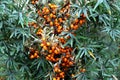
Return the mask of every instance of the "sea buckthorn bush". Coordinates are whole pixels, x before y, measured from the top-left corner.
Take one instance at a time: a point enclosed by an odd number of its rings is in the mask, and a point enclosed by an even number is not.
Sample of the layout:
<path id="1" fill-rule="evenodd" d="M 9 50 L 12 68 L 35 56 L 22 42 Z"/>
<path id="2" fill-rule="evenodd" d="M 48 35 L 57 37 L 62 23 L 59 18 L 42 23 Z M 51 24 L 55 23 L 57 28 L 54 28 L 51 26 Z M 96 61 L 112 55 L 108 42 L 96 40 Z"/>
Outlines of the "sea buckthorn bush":
<path id="1" fill-rule="evenodd" d="M 120 74 L 120 34 L 120 27 L 119 22 L 120 24 L 120 4 L 119 0 L 79 0 L 0 0 L 0 80 L 119 80 L 120 78 L 119 74 Z"/>

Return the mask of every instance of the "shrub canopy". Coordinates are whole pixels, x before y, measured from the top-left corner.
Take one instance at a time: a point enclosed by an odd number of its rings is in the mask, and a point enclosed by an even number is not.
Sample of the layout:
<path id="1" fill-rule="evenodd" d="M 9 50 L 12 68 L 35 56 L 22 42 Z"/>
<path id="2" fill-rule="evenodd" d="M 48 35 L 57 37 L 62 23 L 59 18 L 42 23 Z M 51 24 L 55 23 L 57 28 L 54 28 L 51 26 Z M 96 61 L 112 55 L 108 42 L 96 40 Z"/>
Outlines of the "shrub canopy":
<path id="1" fill-rule="evenodd" d="M 120 4 L 119 0 L 0 0 L 0 79 L 11 80 L 69 80 L 119 80 L 120 78 L 119 74 L 120 74 L 120 34 Z"/>

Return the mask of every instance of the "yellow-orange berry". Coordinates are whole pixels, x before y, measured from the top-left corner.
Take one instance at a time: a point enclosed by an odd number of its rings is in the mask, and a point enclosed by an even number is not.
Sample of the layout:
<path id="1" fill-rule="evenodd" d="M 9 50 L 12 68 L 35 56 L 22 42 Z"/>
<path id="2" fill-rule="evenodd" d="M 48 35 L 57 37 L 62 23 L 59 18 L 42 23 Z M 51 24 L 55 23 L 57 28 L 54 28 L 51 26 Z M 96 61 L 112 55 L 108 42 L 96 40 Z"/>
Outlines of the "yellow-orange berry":
<path id="1" fill-rule="evenodd" d="M 80 69 L 80 72 L 85 72 L 87 70 L 83 68 L 84 69 Z"/>
<path id="2" fill-rule="evenodd" d="M 53 22 L 52 21 L 49 23 L 51 27 L 52 25 L 53 27 Z"/>
<path id="3" fill-rule="evenodd" d="M 33 59 L 34 57 L 34 55 L 32 55 L 31 54 L 30 59 Z"/>
<path id="4" fill-rule="evenodd" d="M 55 78 L 53 78 L 53 80 L 58 80 Z"/>
<path id="5" fill-rule="evenodd" d="M 44 45 L 45 44 L 41 43 L 40 46 L 43 47 Z"/>
<path id="6" fill-rule="evenodd" d="M 47 46 L 43 46 L 43 49 L 46 50 L 48 49 Z"/>
<path id="7" fill-rule="evenodd" d="M 72 74 L 71 73 L 71 77 L 74 77 L 76 75 Z"/>
<path id="8" fill-rule="evenodd" d="M 64 78 L 65 73 L 64 72 L 60 72 L 60 74 L 59 74 L 61 78 Z"/>
<path id="9" fill-rule="evenodd" d="M 34 53 L 34 56 L 37 57 L 39 55 L 36 53 Z"/>
<path id="10" fill-rule="evenodd" d="M 74 27 L 74 25 L 72 23 L 70 27 L 73 29 Z"/>
<path id="11" fill-rule="evenodd" d="M 60 77 L 57 77 L 56 80 L 60 80 Z"/>
<path id="12" fill-rule="evenodd" d="M 73 65 L 73 62 L 70 61 L 69 64 L 70 66 Z"/>
<path id="13" fill-rule="evenodd" d="M 81 20 L 79 22 L 81 26 L 83 24 L 83 20 Z"/>
<path id="14" fill-rule="evenodd" d="M 45 38 L 43 36 L 42 41 L 45 41 Z"/>

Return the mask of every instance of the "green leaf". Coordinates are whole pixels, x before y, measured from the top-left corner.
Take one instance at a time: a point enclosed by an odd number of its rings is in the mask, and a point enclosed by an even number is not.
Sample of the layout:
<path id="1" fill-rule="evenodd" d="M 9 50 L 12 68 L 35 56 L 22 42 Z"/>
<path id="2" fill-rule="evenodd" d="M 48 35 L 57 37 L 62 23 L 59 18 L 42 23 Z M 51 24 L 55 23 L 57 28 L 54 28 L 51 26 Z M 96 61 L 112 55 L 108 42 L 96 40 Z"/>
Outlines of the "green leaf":
<path id="1" fill-rule="evenodd" d="M 73 46 L 73 39 L 72 38 L 70 43 L 72 48 Z"/>
<path id="2" fill-rule="evenodd" d="M 80 4 L 83 4 L 84 2 L 84 0 L 78 0 Z"/>
<path id="3" fill-rule="evenodd" d="M 19 22 L 17 23 L 20 23 L 23 29 L 24 27 L 24 21 L 22 12 L 20 12 L 19 15 Z"/>
<path id="4" fill-rule="evenodd" d="M 97 2 L 93 10 L 94 12 L 96 8 L 102 3 L 103 3 L 104 0 L 97 0 Z"/>
<path id="5" fill-rule="evenodd" d="M 89 16 L 88 18 L 87 8 L 84 8 L 83 11 L 84 14 L 89 21 L 90 21 Z"/>
<path id="6" fill-rule="evenodd" d="M 1 5 L 0 6 L 0 14 L 3 14 L 5 9 L 5 5 L 3 4 Z"/>
<path id="7" fill-rule="evenodd" d="M 117 5 L 113 3 L 112 6 L 113 4 L 113 8 L 114 6 L 120 13 L 120 9 L 119 5 Z"/>
<path id="8" fill-rule="evenodd" d="M 85 74 L 83 73 L 82 73 L 75 79 L 78 80 L 87 80 L 87 78 Z"/>
<path id="9" fill-rule="evenodd" d="M 80 57 L 81 51 L 80 49 L 77 55 L 76 54 L 75 60 L 78 60 Z"/>
<path id="10" fill-rule="evenodd" d="M 108 26 L 107 25 L 107 24 L 106 20 L 105 20 L 103 15 L 99 15 L 99 20 L 104 23 L 104 25 Z"/>
<path id="11" fill-rule="evenodd" d="M 0 22 L 0 30 L 3 26 L 3 22 Z"/>
<path id="12" fill-rule="evenodd" d="M 82 56 L 86 54 L 86 51 L 84 50 L 83 49 L 80 55 L 80 58 L 84 57 Z"/>
<path id="13" fill-rule="evenodd" d="M 111 12 L 110 7 L 107 1 L 105 0 L 103 2 L 103 3 L 107 9 L 108 12 L 111 16 Z"/>
<path id="14" fill-rule="evenodd" d="M 78 16 L 79 18 L 82 12 L 82 9 L 81 8 L 78 12 Z"/>
<path id="15" fill-rule="evenodd" d="M 42 63 L 42 62 L 43 61 L 39 60 L 38 59 L 37 69 L 38 71 L 40 67 Z"/>
<path id="16" fill-rule="evenodd" d="M 76 4 L 72 4 L 71 6 L 70 4 L 70 7 L 77 8 L 81 7 L 80 6 Z"/>

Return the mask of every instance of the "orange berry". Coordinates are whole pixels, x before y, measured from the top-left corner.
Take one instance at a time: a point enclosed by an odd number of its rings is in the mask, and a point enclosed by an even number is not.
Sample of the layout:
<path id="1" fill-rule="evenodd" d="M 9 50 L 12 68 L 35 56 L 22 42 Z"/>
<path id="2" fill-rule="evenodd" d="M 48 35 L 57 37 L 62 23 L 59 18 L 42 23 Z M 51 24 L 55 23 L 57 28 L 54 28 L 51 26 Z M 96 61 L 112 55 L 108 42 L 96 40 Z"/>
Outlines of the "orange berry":
<path id="1" fill-rule="evenodd" d="M 70 67 L 69 64 L 66 64 L 66 67 Z"/>
<path id="2" fill-rule="evenodd" d="M 49 50 L 49 53 L 52 53 L 52 50 Z"/>
<path id="3" fill-rule="evenodd" d="M 64 78 L 65 73 L 64 72 L 60 72 L 60 74 L 59 74 L 61 78 Z"/>
<path id="4" fill-rule="evenodd" d="M 43 49 L 46 50 L 48 49 L 47 46 L 43 46 Z"/>
<path id="5" fill-rule="evenodd" d="M 76 75 L 72 74 L 71 73 L 71 77 L 74 77 Z"/>
<path id="6" fill-rule="evenodd" d="M 37 55 L 36 58 L 39 58 L 39 55 Z"/>
<path id="7" fill-rule="evenodd" d="M 53 14 L 56 14 L 56 11 L 52 11 Z"/>
<path id="8" fill-rule="evenodd" d="M 55 62 L 55 58 L 53 56 L 49 57 L 51 58 L 51 61 Z"/>
<path id="9" fill-rule="evenodd" d="M 53 80 L 58 80 L 55 78 L 53 78 Z"/>
<path id="10" fill-rule="evenodd" d="M 35 4 L 35 2 L 33 1 L 30 3 Z"/>
<path id="11" fill-rule="evenodd" d="M 32 55 L 31 54 L 30 59 L 33 59 L 34 57 L 34 55 Z"/>
<path id="12" fill-rule="evenodd" d="M 53 18 L 56 18 L 56 15 L 53 15 Z"/>
<path id="13" fill-rule="evenodd" d="M 67 20 L 67 17 L 64 17 L 64 20 Z"/>
<path id="14" fill-rule="evenodd" d="M 55 22 L 55 26 L 59 26 L 60 24 L 57 22 Z"/>
<path id="15" fill-rule="evenodd" d="M 61 72 L 60 75 L 64 75 L 64 72 Z"/>
<path id="16" fill-rule="evenodd" d="M 69 64 L 71 67 L 73 64 L 73 62 L 70 61 Z"/>
<path id="17" fill-rule="evenodd" d="M 46 9 L 46 14 L 50 13 L 49 9 Z"/>
<path id="18" fill-rule="evenodd" d="M 83 68 L 84 69 L 80 69 L 80 72 L 85 72 L 87 70 Z"/>
<path id="19" fill-rule="evenodd" d="M 80 21 L 77 19 L 75 19 L 75 23 L 78 23 Z"/>
<path id="20" fill-rule="evenodd" d="M 58 70 L 58 68 L 56 66 L 54 69 L 54 72 L 57 72 Z"/>
<path id="21" fill-rule="evenodd" d="M 45 37 L 44 38 L 43 36 L 42 41 L 45 41 Z"/>
<path id="22" fill-rule="evenodd" d="M 58 29 L 62 29 L 62 26 L 58 26 Z"/>
<path id="23" fill-rule="evenodd" d="M 51 57 L 51 55 L 46 55 L 49 57 Z"/>
<path id="24" fill-rule="evenodd" d="M 67 60 L 67 58 L 63 58 L 63 61 L 66 62 Z"/>
<path id="25" fill-rule="evenodd" d="M 81 26 L 83 23 L 83 21 L 81 20 L 79 22 Z"/>
<path id="26" fill-rule="evenodd" d="M 70 27 L 73 29 L 74 27 L 74 25 L 72 23 Z"/>
<path id="27" fill-rule="evenodd" d="M 39 1 L 37 0 L 34 2 L 37 3 Z"/>
<path id="28" fill-rule="evenodd" d="M 60 68 L 59 70 L 58 68 L 58 72 L 61 72 Z"/>
<path id="29" fill-rule="evenodd" d="M 67 64 L 63 63 L 62 62 L 62 66 L 65 66 Z"/>
<path id="30" fill-rule="evenodd" d="M 68 6 L 70 5 L 66 6 L 66 9 L 69 9 L 70 6 Z"/>
<path id="31" fill-rule="evenodd" d="M 67 12 L 66 17 L 69 17 L 71 15 L 68 13 Z"/>
<path id="32" fill-rule="evenodd" d="M 51 20 L 50 25 L 51 26 L 53 26 L 53 22 Z"/>
<path id="33" fill-rule="evenodd" d="M 46 20 L 47 16 L 46 15 L 43 16 Z"/>
<path id="34" fill-rule="evenodd" d="M 36 53 L 34 53 L 34 56 L 37 57 L 39 55 Z"/>
<path id="35" fill-rule="evenodd" d="M 41 13 L 39 9 L 37 12 L 39 15 Z"/>
<path id="36" fill-rule="evenodd" d="M 56 31 L 59 33 L 61 33 L 61 30 L 59 29 Z"/>
<path id="37" fill-rule="evenodd" d="M 48 9 L 47 7 L 43 7 L 42 11 L 43 10 L 44 11 Z"/>
<path id="38" fill-rule="evenodd" d="M 56 61 L 59 61 L 59 58 L 56 58 Z"/>
<path id="39" fill-rule="evenodd" d="M 55 22 L 58 22 L 58 19 L 55 19 Z"/>
<path id="40" fill-rule="evenodd" d="M 45 43 L 48 45 L 46 46 L 50 46 L 50 42 Z"/>
<path id="41" fill-rule="evenodd" d="M 74 28 L 74 30 L 77 30 L 78 29 L 78 25 L 75 25 Z"/>
<path id="42" fill-rule="evenodd" d="M 67 53 L 66 58 L 69 58 L 70 56 L 70 54 L 68 54 Z"/>
<path id="43" fill-rule="evenodd" d="M 36 53 L 38 53 L 37 49 L 35 52 Z"/>
<path id="44" fill-rule="evenodd" d="M 37 26 L 36 22 L 34 25 L 33 23 L 33 27 L 36 28 Z"/>
<path id="45" fill-rule="evenodd" d="M 56 49 L 55 48 L 55 46 L 52 46 L 52 50 Z"/>
<path id="46" fill-rule="evenodd" d="M 61 10 L 60 9 L 60 13 L 63 13 L 65 11 Z"/>
<path id="47" fill-rule="evenodd" d="M 53 4 L 50 3 L 47 5 L 51 6 Z"/>
<path id="48" fill-rule="evenodd" d="M 54 53 L 57 54 L 58 54 L 58 50 L 54 50 Z"/>
<path id="49" fill-rule="evenodd" d="M 40 46 L 43 47 L 44 45 L 45 44 L 41 43 Z"/>
<path id="50" fill-rule="evenodd" d="M 50 6 L 50 9 L 51 7 L 54 11 L 57 7 L 57 6 L 53 4 L 48 5 Z"/>
<path id="51" fill-rule="evenodd" d="M 60 80 L 60 77 L 57 77 L 56 80 Z"/>
<path id="52" fill-rule="evenodd" d="M 58 22 L 63 22 L 62 18 L 57 19 L 60 21 Z"/>
<path id="53" fill-rule="evenodd" d="M 50 57 L 46 56 L 46 60 L 49 60 L 49 58 Z"/>
<path id="54" fill-rule="evenodd" d="M 50 15 L 51 19 L 53 16 L 52 12 Z"/>
<path id="55" fill-rule="evenodd" d="M 55 67 L 54 70 L 54 72 L 61 72 L 61 70 L 57 67 Z"/>
<path id="56" fill-rule="evenodd" d="M 48 16 L 46 19 L 47 22 L 50 22 L 51 20 Z"/>

